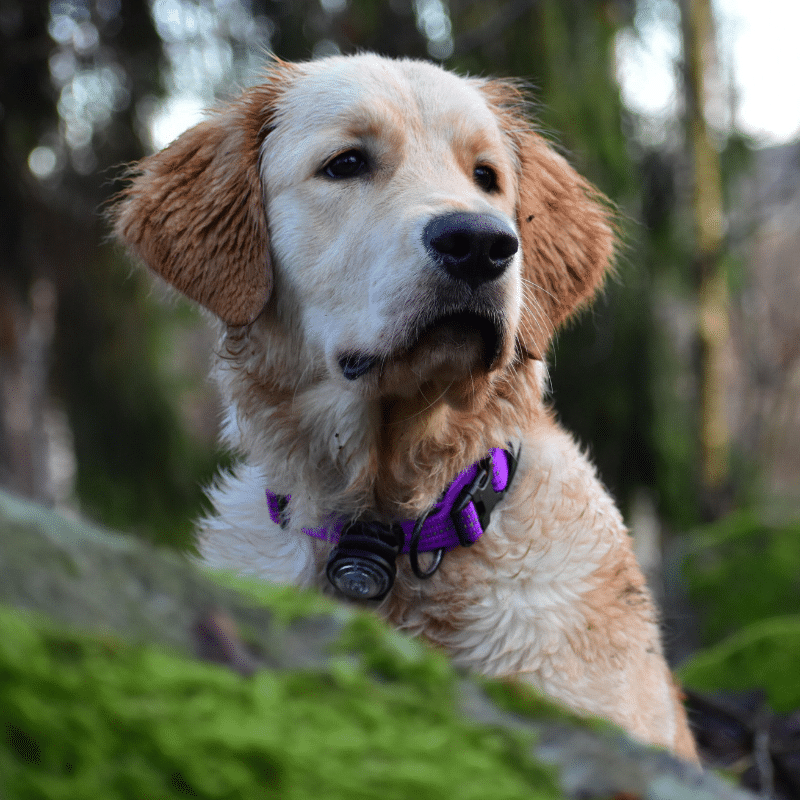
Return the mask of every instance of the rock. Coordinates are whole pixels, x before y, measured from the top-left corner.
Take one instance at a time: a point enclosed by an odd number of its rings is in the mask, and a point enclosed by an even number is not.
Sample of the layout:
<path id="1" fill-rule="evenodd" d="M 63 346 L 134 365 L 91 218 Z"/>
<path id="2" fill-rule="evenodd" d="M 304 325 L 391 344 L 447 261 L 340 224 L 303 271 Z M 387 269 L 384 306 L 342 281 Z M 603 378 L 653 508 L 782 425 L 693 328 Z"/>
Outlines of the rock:
<path id="1" fill-rule="evenodd" d="M 442 655 L 385 627 L 370 613 L 338 605 L 320 596 L 210 573 L 189 559 L 132 538 L 115 535 L 0 492 L 0 773 L 4 797 L 55 800 L 206 798 L 496 798 L 647 798 L 651 800 L 733 800 L 754 797 L 663 753 L 632 742 L 605 722 L 579 719 L 516 685 L 478 680 L 455 672 Z"/>

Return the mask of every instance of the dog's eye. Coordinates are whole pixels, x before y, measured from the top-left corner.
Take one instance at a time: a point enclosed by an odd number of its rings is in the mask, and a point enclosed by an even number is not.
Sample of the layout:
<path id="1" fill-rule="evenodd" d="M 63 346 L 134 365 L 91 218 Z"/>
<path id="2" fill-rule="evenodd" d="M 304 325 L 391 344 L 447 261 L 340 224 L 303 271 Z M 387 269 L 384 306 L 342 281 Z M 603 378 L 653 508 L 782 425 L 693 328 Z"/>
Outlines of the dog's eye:
<path id="1" fill-rule="evenodd" d="M 353 149 L 340 154 L 331 159 L 323 168 L 323 174 L 334 179 L 341 179 L 355 177 L 365 172 L 368 167 L 367 159 L 361 151 Z"/>
<path id="2" fill-rule="evenodd" d="M 497 174 L 492 168 L 484 165 L 480 165 L 475 167 L 473 174 L 474 179 L 477 185 L 483 190 L 488 193 L 494 192 L 498 190 Z"/>

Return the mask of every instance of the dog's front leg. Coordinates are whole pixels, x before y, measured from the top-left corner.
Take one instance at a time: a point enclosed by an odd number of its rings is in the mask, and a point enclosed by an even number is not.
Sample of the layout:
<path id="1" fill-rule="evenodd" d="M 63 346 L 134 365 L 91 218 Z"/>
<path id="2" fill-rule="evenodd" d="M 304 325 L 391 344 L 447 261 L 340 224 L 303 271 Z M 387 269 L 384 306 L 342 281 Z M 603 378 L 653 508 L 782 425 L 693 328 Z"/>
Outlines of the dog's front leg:
<path id="1" fill-rule="evenodd" d="M 663 746 L 688 759 L 697 759 L 686 717 L 662 653 L 657 615 L 653 602 L 632 550 L 630 537 L 613 502 L 597 478 L 594 469 L 569 435 L 550 423 L 536 430 L 523 442 L 519 466 L 510 495 L 496 509 L 487 533 L 469 549 L 457 548 L 446 555 L 438 573 L 428 582 L 402 581 L 386 610 L 394 623 L 422 635 L 448 651 L 457 664 L 493 677 L 516 677 L 576 711 L 608 718 L 645 742 Z"/>
<path id="2" fill-rule="evenodd" d="M 598 587 L 585 592 L 568 607 L 552 608 L 534 628 L 532 637 L 542 636 L 546 643 L 535 656 L 532 670 L 520 672 L 519 677 L 573 709 L 611 720 L 642 741 L 667 748 L 683 758 L 698 761 L 695 746 L 678 692 L 662 653 L 659 632 L 652 600 L 630 549 L 624 546 L 622 552 L 610 551 L 605 564 L 593 575 Z"/>

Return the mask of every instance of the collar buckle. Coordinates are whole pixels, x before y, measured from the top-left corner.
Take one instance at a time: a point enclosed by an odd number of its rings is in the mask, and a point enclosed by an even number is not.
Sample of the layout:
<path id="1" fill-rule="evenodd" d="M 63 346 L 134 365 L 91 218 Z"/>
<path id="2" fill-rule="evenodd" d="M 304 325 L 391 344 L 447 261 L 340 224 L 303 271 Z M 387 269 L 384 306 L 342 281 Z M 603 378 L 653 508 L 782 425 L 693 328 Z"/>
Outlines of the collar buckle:
<path id="1" fill-rule="evenodd" d="M 504 451 L 508 464 L 508 477 L 503 488 L 499 490 L 495 489 L 492 481 L 493 465 L 491 454 L 478 462 L 476 475 L 472 481 L 458 494 L 450 512 L 450 516 L 461 546 L 469 547 L 477 540 L 467 527 L 465 511 L 472 502 L 482 533 L 488 526 L 491 514 L 497 504 L 506 494 L 514 476 L 518 461 L 518 453 L 514 454 L 508 450 Z"/>

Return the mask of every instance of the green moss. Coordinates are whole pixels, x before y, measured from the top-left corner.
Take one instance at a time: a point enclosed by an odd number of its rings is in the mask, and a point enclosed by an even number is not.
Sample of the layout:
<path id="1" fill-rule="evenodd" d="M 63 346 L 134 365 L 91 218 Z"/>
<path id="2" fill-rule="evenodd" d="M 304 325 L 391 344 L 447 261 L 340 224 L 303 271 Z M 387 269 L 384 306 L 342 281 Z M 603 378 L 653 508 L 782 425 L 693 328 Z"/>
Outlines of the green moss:
<path id="1" fill-rule="evenodd" d="M 341 615 L 343 619 L 349 618 L 350 614 L 347 608 L 318 592 L 298 590 L 297 587 L 274 584 L 258 578 L 245 576 L 231 572 L 204 568 L 204 572 L 214 583 L 234 590 L 246 596 L 260 605 L 268 606 L 279 622 L 287 623 L 322 614 L 332 614 Z"/>
<path id="2" fill-rule="evenodd" d="M 114 638 L 60 631 L 47 622 L 0 608 L 0 706 L 3 710 L 0 749 L 0 767 L 7 797 L 64 800 L 135 798 L 336 798 L 555 798 L 560 796 L 548 772 L 529 758 L 528 738 L 468 723 L 458 715 L 446 692 L 420 692 L 423 675 L 447 684 L 446 670 L 437 657 L 408 650 L 394 639 L 378 637 L 361 621 L 348 628 L 341 644 L 368 643 L 365 664 L 341 656 L 326 669 L 303 673 L 262 670 L 246 679 L 226 669 L 152 648 L 130 646 Z M 394 680 L 394 676 L 417 670 L 420 683 Z M 372 670 L 380 671 L 383 680 L 372 680 Z"/>
<path id="3" fill-rule="evenodd" d="M 800 523 L 776 526 L 765 523 L 752 514 L 744 512 L 732 515 L 714 524 L 703 528 L 695 534 L 695 541 L 686 559 L 684 572 L 689 588 L 690 597 L 696 607 L 702 610 L 702 635 L 704 643 L 711 644 L 718 642 L 735 631 L 759 620 L 797 612 L 800 605 Z"/>
<path id="4" fill-rule="evenodd" d="M 354 616 L 342 632 L 337 648 L 339 652 L 357 654 L 365 671 L 386 681 L 401 681 L 410 687 L 422 697 L 436 697 L 448 702 L 452 700 L 455 677 L 451 666 L 443 654 L 435 652 L 418 640 L 411 639 L 389 628 L 372 615 L 361 613 Z"/>
<path id="5" fill-rule="evenodd" d="M 732 691 L 749 689 L 757 685 L 766 691 L 770 705 L 778 712 L 790 712 L 800 706 L 800 616 L 787 616 L 757 622 L 747 627 L 715 646 L 702 651 L 680 668 L 678 674 L 682 683 L 688 687 L 709 691 L 727 690 Z"/>
<path id="6" fill-rule="evenodd" d="M 513 713 L 539 720 L 561 721 L 572 727 L 584 728 L 600 732 L 618 730 L 613 724 L 600 718 L 580 716 L 561 705 L 545 697 L 520 681 L 512 680 L 484 681 L 484 688 L 487 694 L 498 707 Z"/>
<path id="7" fill-rule="evenodd" d="M 448 660 L 417 639 L 412 639 L 386 626 L 373 614 L 363 609 L 344 606 L 317 592 L 299 590 L 295 587 L 279 586 L 225 572 L 209 572 L 209 576 L 216 582 L 240 592 L 259 604 L 268 606 L 277 624 L 282 625 L 284 630 L 295 625 L 313 625 L 315 619 L 335 618 L 343 627 L 331 650 L 330 654 L 358 659 L 360 669 L 383 680 L 403 681 L 412 685 L 417 691 L 451 697 L 454 683 L 454 674 Z"/>

